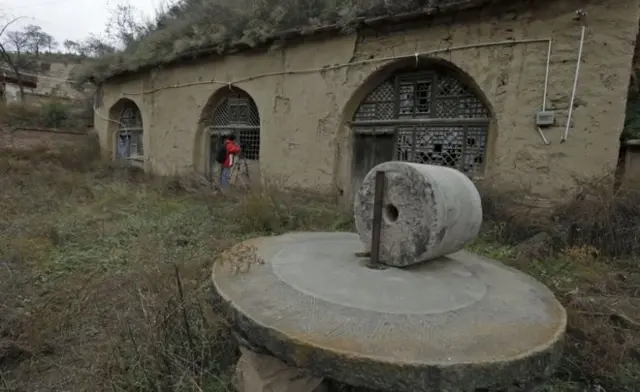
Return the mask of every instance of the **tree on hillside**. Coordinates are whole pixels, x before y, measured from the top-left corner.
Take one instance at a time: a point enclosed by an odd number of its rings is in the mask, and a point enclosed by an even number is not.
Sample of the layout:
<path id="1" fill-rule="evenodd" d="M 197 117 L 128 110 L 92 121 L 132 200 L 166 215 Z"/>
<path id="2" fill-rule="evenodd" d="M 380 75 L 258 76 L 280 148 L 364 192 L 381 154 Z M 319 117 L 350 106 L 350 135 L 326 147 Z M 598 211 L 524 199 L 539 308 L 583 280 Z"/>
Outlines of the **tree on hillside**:
<path id="1" fill-rule="evenodd" d="M 29 51 L 37 56 L 41 53 L 43 49 L 48 49 L 50 53 L 56 46 L 57 48 L 57 43 L 53 37 L 49 34 L 43 31 L 41 27 L 36 25 L 28 25 L 23 29 L 22 33 L 25 37 L 27 41 L 27 46 Z"/>
<path id="2" fill-rule="evenodd" d="M 8 42 L 6 46 L 12 57 L 14 62 L 23 72 L 26 71 L 32 72 L 36 70 L 41 54 L 47 49 L 51 53 L 58 44 L 51 35 L 43 31 L 41 27 L 36 25 L 28 25 L 21 30 L 7 31 Z"/>
<path id="3" fill-rule="evenodd" d="M 119 44 L 121 44 L 125 49 L 129 47 L 146 34 L 148 30 L 145 25 L 136 14 L 140 13 L 135 7 L 130 4 L 119 4 L 115 9 L 111 11 L 111 16 L 108 22 L 106 29 L 107 34 Z"/>
<path id="4" fill-rule="evenodd" d="M 24 93 L 23 78 L 19 68 L 18 64 L 15 60 L 11 54 L 6 48 L 2 42 L 5 34 L 8 28 L 14 23 L 23 18 L 22 17 L 15 18 L 4 25 L 0 30 L 0 59 L 7 63 L 14 72 L 18 81 L 21 102 L 25 100 Z"/>
<path id="5" fill-rule="evenodd" d="M 65 40 L 63 43 L 64 48 L 66 49 L 67 53 L 78 53 L 78 50 L 80 46 L 80 44 L 75 41 L 71 40 Z"/>
<path id="6" fill-rule="evenodd" d="M 146 30 L 144 24 L 136 17 L 137 9 L 130 4 L 119 4 L 115 9 L 111 11 L 111 16 L 107 25 L 107 34 L 125 47 L 128 47 L 143 35 L 145 34 Z"/>
<path id="7" fill-rule="evenodd" d="M 106 42 L 95 35 L 90 35 L 84 42 L 80 43 L 77 49 L 78 53 L 82 56 L 89 57 L 100 57 L 106 55 L 111 54 L 116 52 L 116 48 Z"/>
<path id="8" fill-rule="evenodd" d="M 7 48 L 14 56 L 17 60 L 18 63 L 22 62 L 24 66 L 28 66 L 25 62 L 26 58 L 21 55 L 28 53 L 32 55 L 37 59 L 45 49 L 51 52 L 57 47 L 57 43 L 51 35 L 43 31 L 41 27 L 36 25 L 29 25 L 20 30 L 7 31 Z"/>
<path id="9" fill-rule="evenodd" d="M 26 35 L 20 31 L 7 31 L 6 35 L 8 42 L 13 49 L 17 54 L 21 54 L 27 49 L 28 45 L 28 39 Z"/>
<path id="10" fill-rule="evenodd" d="M 32 24 L 18 30 L 8 31 L 8 28 L 15 22 L 25 17 L 20 17 L 12 20 L 3 27 L 0 33 L 0 60 L 5 63 L 13 70 L 19 85 L 21 100 L 24 100 L 24 75 L 37 65 L 39 56 L 45 51 L 51 52 L 57 47 L 57 43 L 51 35 L 42 30 L 40 26 Z"/>
<path id="11" fill-rule="evenodd" d="M 89 37 L 82 41 L 64 40 L 63 46 L 68 54 L 76 54 L 83 57 L 98 57 L 114 53 L 117 51 L 115 47 L 96 35 L 90 35 Z"/>

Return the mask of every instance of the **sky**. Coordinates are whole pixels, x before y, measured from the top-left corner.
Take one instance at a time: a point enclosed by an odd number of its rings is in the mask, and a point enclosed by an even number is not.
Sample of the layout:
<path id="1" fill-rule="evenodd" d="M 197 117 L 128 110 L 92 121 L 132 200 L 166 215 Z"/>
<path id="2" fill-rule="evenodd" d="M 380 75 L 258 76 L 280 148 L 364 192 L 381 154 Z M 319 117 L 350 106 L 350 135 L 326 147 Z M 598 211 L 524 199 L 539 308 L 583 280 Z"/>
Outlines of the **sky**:
<path id="1" fill-rule="evenodd" d="M 104 33 L 106 25 L 110 16 L 110 10 L 115 8 L 119 4 L 130 4 L 140 11 L 141 16 L 152 17 L 157 9 L 164 4 L 174 2 L 170 0 L 0 0 L 0 28 L 14 18 L 23 16 L 27 17 L 11 25 L 10 30 L 16 30 L 28 24 L 37 24 L 47 33 L 52 35 L 59 43 L 67 39 L 78 41 L 84 39 L 92 33 L 100 35 Z"/>

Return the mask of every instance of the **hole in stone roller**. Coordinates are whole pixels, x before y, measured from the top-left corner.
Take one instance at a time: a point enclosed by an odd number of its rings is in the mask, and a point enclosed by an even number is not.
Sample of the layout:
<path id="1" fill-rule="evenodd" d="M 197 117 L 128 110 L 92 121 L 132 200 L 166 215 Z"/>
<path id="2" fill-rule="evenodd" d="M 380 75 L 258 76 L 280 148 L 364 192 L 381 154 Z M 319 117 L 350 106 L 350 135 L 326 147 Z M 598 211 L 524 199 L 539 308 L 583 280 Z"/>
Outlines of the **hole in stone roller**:
<path id="1" fill-rule="evenodd" d="M 390 222 L 394 222 L 398 219 L 399 215 L 399 212 L 397 208 L 392 204 L 386 204 L 383 211 L 385 220 L 389 221 Z"/>

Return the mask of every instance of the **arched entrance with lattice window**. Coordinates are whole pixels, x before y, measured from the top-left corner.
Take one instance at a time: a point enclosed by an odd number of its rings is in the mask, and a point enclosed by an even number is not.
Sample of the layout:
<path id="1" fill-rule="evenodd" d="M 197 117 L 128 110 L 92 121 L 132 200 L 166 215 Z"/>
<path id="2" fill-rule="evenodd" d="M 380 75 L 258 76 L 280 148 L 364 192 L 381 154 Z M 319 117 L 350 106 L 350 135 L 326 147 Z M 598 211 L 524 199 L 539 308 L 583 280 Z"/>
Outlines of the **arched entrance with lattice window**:
<path id="1" fill-rule="evenodd" d="M 439 63 L 426 69 L 414 70 L 398 69 L 375 87 L 360 101 L 349 124 L 354 136 L 353 142 L 352 181 L 356 188 L 369 170 L 379 163 L 395 160 L 452 167 L 472 177 L 482 174 L 485 166 L 492 112 L 481 95 L 461 77 L 461 72 Z"/>
<path id="2" fill-rule="evenodd" d="M 217 91 L 209 100 L 202 113 L 200 124 L 203 130 L 202 135 L 199 139 L 203 142 L 204 171 L 208 178 L 214 182 L 218 181 L 219 166 L 215 160 L 217 151 L 224 141 L 224 134 L 235 134 L 237 143 L 241 146 L 242 152 L 232 172 L 232 181 L 237 183 L 238 181 L 249 182 L 256 172 L 255 168 L 260 158 L 260 119 L 257 106 L 249 94 L 243 90 L 233 86 L 233 89 L 223 88 Z M 200 159 L 196 156 L 196 163 Z"/>
<path id="3" fill-rule="evenodd" d="M 131 100 L 123 98 L 111 107 L 109 114 L 110 119 L 113 124 L 114 136 L 114 148 L 116 160 L 125 161 L 142 166 L 144 159 L 144 146 L 143 137 L 144 133 L 142 115 L 140 110 L 135 102 Z"/>

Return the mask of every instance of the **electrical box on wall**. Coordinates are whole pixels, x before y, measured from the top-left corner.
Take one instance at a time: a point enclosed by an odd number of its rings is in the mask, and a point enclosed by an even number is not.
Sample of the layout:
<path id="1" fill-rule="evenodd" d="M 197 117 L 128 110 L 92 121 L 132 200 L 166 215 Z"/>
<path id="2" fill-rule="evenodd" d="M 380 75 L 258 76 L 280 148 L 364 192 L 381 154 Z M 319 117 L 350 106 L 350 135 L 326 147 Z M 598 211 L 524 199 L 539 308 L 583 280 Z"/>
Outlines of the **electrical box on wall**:
<path id="1" fill-rule="evenodd" d="M 541 111 L 537 113 L 536 114 L 536 125 L 539 126 L 550 126 L 554 125 L 555 121 L 555 112 L 553 111 Z"/>

